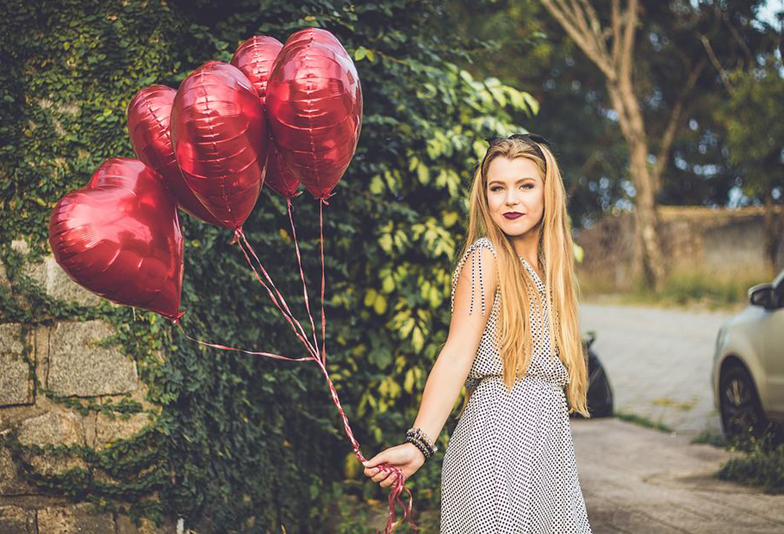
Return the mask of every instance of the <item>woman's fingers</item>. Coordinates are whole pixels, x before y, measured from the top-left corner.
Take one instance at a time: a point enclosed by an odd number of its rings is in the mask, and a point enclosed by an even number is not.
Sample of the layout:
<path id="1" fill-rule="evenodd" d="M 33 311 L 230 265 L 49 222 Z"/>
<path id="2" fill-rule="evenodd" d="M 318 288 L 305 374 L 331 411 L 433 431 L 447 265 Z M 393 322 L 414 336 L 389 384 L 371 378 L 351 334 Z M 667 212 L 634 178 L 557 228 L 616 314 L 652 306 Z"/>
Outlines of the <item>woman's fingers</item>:
<path id="1" fill-rule="evenodd" d="M 362 464 L 367 468 L 372 468 L 377 466 L 387 461 L 387 450 L 386 450 L 379 453 L 369 460 L 368 460 Z"/>
<path id="2" fill-rule="evenodd" d="M 396 481 L 397 477 L 397 473 L 393 472 L 379 485 L 382 487 L 387 487 L 391 485 Z"/>
<path id="3" fill-rule="evenodd" d="M 390 474 L 391 470 L 380 470 L 377 474 L 372 477 L 373 482 L 380 482 L 386 479 Z"/>

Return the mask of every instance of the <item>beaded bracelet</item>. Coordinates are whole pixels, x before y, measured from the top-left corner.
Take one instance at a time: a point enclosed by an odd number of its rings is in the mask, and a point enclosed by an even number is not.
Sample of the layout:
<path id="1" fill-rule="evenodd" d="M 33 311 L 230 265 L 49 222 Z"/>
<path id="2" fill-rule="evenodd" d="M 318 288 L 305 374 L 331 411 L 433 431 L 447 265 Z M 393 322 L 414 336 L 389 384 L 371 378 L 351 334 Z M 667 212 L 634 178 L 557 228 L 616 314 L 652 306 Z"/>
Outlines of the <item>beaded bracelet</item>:
<path id="1" fill-rule="evenodd" d="M 435 453 L 438 449 L 433 440 L 430 440 L 428 436 L 418 427 L 413 427 L 408 429 L 406 433 L 406 437 L 411 436 L 417 439 L 422 441 L 423 443 L 428 449 L 431 455 Z"/>
<path id="2" fill-rule="evenodd" d="M 427 450 L 428 456 L 432 456 L 435 452 L 433 448 L 423 439 L 419 437 L 412 435 L 407 435 L 405 439 L 417 441 L 419 444 Z"/>
<path id="3" fill-rule="evenodd" d="M 421 442 L 421 441 L 417 439 L 412 436 L 408 436 L 405 438 L 405 442 L 413 444 L 424 456 L 426 460 L 430 458 L 431 454 L 426 445 Z"/>

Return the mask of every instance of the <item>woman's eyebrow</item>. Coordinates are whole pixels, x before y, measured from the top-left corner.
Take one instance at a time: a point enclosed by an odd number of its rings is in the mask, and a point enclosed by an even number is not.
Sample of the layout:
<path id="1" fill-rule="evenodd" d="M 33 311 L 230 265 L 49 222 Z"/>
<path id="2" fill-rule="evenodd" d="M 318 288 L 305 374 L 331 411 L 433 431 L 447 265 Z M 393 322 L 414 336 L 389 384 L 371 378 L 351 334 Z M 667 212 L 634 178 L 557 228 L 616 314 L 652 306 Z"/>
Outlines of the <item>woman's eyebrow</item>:
<path id="1" fill-rule="evenodd" d="M 526 180 L 537 180 L 533 177 L 526 177 L 519 179 L 515 182 L 518 183 L 522 182 Z M 488 185 L 491 185 L 495 183 L 498 183 L 503 185 L 504 182 L 503 182 L 499 180 L 491 180 Z"/>

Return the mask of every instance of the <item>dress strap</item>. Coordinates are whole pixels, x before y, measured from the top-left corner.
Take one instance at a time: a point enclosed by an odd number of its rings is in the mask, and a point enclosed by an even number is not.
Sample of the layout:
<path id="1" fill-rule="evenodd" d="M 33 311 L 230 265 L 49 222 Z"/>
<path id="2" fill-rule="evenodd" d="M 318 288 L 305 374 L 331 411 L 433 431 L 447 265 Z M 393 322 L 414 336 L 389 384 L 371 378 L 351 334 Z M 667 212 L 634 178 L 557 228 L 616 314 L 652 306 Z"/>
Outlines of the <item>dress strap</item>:
<path id="1" fill-rule="evenodd" d="M 465 263 L 470 257 L 471 261 L 471 302 L 469 308 L 469 314 L 473 312 L 475 284 L 475 280 L 478 274 L 478 278 L 480 289 L 480 296 L 483 316 L 486 310 L 481 257 L 480 247 L 485 247 L 489 249 L 495 258 L 497 258 L 495 251 L 490 241 L 486 236 L 478 239 L 472 244 L 468 248 L 459 262 L 454 272 L 452 280 L 451 301 L 450 311 L 454 314 L 454 300 L 458 278 Z"/>

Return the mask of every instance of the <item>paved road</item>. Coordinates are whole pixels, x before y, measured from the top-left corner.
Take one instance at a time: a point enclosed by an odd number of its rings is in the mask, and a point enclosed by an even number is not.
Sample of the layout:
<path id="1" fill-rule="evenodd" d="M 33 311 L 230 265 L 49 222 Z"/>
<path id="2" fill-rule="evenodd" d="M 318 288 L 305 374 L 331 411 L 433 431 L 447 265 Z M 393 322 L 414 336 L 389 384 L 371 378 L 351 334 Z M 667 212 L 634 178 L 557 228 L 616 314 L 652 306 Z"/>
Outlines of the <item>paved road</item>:
<path id="1" fill-rule="evenodd" d="M 733 314 L 723 312 L 698 312 L 630 306 L 583 303 L 581 307 L 581 328 L 584 333 L 592 329 L 598 335 L 594 347 L 608 373 L 614 392 L 616 410 L 645 416 L 655 421 L 667 424 L 679 433 L 693 436 L 706 429 L 719 429 L 719 417 L 713 407 L 710 383 L 710 373 L 716 336 L 720 325 Z"/>
<path id="2" fill-rule="evenodd" d="M 712 477 L 722 463 L 734 454 L 708 445 L 690 445 L 688 436 L 668 434 L 611 418 L 591 420 L 572 420 L 571 424 L 580 481 L 592 530 L 596 534 L 636 533 L 653 534 L 771 534 L 784 532 L 784 495 L 765 495 L 761 491 L 718 480 Z"/>

